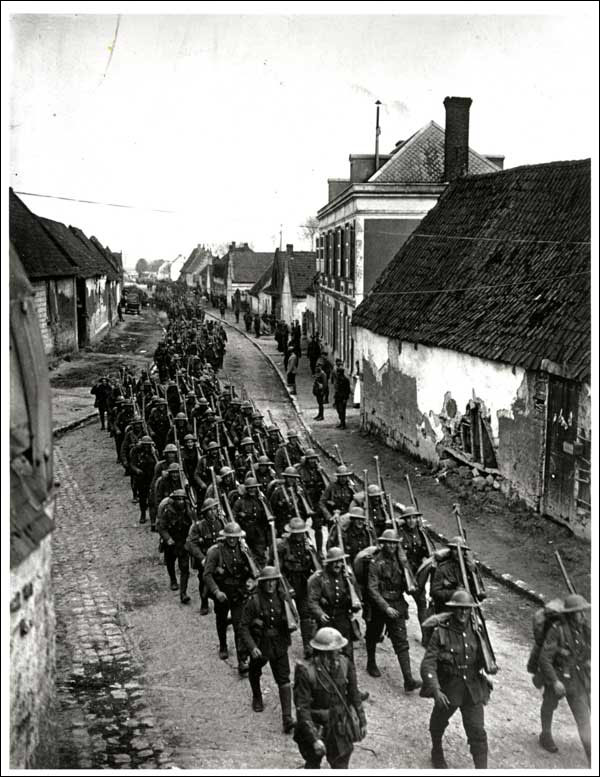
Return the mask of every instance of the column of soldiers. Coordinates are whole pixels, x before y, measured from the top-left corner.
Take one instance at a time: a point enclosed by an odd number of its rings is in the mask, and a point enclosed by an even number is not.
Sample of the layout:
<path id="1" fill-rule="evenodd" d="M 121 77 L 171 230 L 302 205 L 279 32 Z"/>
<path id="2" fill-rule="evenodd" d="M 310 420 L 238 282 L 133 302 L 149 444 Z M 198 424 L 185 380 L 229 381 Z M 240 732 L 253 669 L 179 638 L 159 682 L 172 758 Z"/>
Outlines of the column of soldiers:
<path id="1" fill-rule="evenodd" d="M 393 505 L 382 482 L 359 484 L 341 458 L 332 480 L 313 449 L 303 447 L 295 430 L 282 431 L 269 414 L 269 424 L 245 393 L 216 375 L 222 367 L 226 336 L 221 324 L 199 316 L 189 319 L 177 308 L 155 353 L 155 369 L 143 371 L 138 379 L 125 367 L 116 380 L 105 376 L 93 389 L 102 425 L 114 436 L 118 460 L 130 478 L 133 502 L 139 503 L 139 521 L 158 533 L 171 588 L 187 606 L 190 568 L 197 573 L 201 615 L 208 616 L 212 599 L 219 658 L 228 659 L 227 627 L 232 624 L 239 675 L 249 678 L 254 712 L 264 710 L 260 676 L 268 663 L 278 688 L 284 733 L 292 733 L 307 768 L 318 768 L 324 756 L 332 768 L 347 768 L 354 744 L 366 735 L 365 697 L 358 687 L 353 644 L 361 638 L 361 617 L 366 625 L 367 674 L 376 679 L 382 676 L 376 660 L 377 646 L 387 634 L 396 654 L 406 694 L 418 690 L 435 701 L 430 723 L 433 767 L 447 768 L 441 740 L 451 715 L 459 708 L 476 768 L 487 767 L 487 741 L 483 708 L 488 699 L 495 662 L 480 606 L 486 595 L 463 533 L 436 551 L 417 506 Z M 572 647 L 564 631 L 553 630 L 540 653 L 539 672 L 547 683 L 542 710 L 542 747 L 555 753 L 550 726 L 557 701 L 566 694 L 589 754 L 589 685 L 587 715 L 576 682 L 569 680 L 567 652 Z M 406 628 L 409 595 L 414 599 L 426 649 L 419 679 L 413 674 Z M 589 638 L 585 655 L 581 612 L 590 606 L 580 596 L 565 608 L 578 646 L 577 662 L 589 661 Z M 292 690 L 289 650 L 295 629 L 302 638 L 304 661 L 297 664 Z"/>

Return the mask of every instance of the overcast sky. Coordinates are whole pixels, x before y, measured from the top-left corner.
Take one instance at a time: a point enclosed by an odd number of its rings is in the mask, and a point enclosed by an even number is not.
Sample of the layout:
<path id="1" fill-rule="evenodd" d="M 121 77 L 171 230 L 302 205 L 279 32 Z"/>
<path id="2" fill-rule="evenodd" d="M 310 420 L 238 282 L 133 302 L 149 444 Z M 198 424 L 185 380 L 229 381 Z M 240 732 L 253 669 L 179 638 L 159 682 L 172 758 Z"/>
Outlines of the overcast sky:
<path id="1" fill-rule="evenodd" d="M 597 140 L 595 106 L 597 82 L 588 80 L 597 70 L 597 28 L 593 17 L 569 16 L 139 16 L 113 15 L 16 15 L 12 16 L 11 183 L 15 190 L 136 206 L 126 209 L 23 196 L 33 212 L 76 225 L 123 253 L 126 262 L 188 255 L 196 243 L 250 242 L 256 250 L 267 251 L 278 245 L 281 223 L 284 241 L 303 247 L 297 228 L 327 201 L 327 177 L 348 177 L 348 154 L 374 151 L 374 100 L 383 101 L 381 149 L 384 153 L 432 119 L 444 126 L 443 99 L 447 94 L 472 97 L 470 143 L 479 152 L 505 154 L 507 166 L 592 156 Z"/>

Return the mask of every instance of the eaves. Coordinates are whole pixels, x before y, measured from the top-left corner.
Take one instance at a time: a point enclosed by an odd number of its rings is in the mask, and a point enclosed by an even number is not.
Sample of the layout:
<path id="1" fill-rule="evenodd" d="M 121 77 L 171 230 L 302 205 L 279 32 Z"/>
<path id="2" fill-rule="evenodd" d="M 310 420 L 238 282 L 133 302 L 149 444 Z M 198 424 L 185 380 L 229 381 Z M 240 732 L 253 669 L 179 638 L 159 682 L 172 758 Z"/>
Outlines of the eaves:
<path id="1" fill-rule="evenodd" d="M 353 184 L 317 212 L 317 219 L 321 220 L 347 204 L 353 199 L 362 198 L 378 198 L 399 199 L 428 196 L 440 196 L 448 185 L 444 183 L 363 183 L 361 184 Z"/>

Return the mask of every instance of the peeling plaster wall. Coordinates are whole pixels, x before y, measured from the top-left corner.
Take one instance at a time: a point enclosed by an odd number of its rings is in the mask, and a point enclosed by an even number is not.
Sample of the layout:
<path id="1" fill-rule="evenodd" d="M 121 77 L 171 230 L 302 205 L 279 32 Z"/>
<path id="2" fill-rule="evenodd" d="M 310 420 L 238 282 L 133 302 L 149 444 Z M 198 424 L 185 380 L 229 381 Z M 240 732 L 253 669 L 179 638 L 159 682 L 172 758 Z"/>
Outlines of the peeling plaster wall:
<path id="1" fill-rule="evenodd" d="M 86 279 L 86 307 L 89 341 L 90 343 L 100 338 L 109 324 L 108 315 L 107 293 L 108 293 L 105 275 L 97 278 L 90 278 Z"/>
<path id="2" fill-rule="evenodd" d="M 292 306 L 292 321 L 296 321 L 302 322 L 303 315 L 307 309 L 307 304 L 306 299 L 293 299 Z"/>

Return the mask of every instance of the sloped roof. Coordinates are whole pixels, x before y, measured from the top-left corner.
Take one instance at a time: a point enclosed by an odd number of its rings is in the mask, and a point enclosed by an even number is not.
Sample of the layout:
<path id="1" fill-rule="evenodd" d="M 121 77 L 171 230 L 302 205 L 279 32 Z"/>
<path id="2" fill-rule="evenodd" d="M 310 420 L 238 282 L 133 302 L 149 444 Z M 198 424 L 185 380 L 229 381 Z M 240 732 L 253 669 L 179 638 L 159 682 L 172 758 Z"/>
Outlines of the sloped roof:
<path id="1" fill-rule="evenodd" d="M 188 258 L 185 262 L 181 269 L 180 274 L 184 274 L 196 272 L 199 264 L 206 258 L 210 258 L 210 252 L 203 246 L 196 246 L 192 251 Z"/>
<path id="2" fill-rule="evenodd" d="M 112 281 L 120 276 L 121 270 L 118 263 L 115 259 L 112 253 L 108 247 L 104 247 L 96 237 L 92 235 L 89 239 L 89 241 L 107 264 L 109 265 L 109 271 L 108 276 Z"/>
<path id="3" fill-rule="evenodd" d="M 397 182 L 408 183 L 444 183 L 445 130 L 433 121 L 430 122 L 411 136 L 408 140 L 401 144 L 390 160 L 371 176 L 368 182 L 393 183 Z M 498 171 L 497 166 L 470 148 L 469 153 L 469 174 L 481 174 Z"/>
<path id="4" fill-rule="evenodd" d="M 78 269 L 77 275 L 84 278 L 105 275 L 107 271 L 106 264 L 97 254 L 93 247 L 82 242 L 75 233 L 74 228 L 69 229 L 64 223 L 41 217 L 40 222 L 49 234 L 56 240 Z"/>
<path id="5" fill-rule="evenodd" d="M 519 167 L 492 174 L 464 177 L 453 182 L 379 277 L 376 284 L 354 313 L 352 324 L 392 338 L 445 348 L 530 369 L 540 369 L 544 358 L 563 366 L 564 374 L 579 381 L 590 378 L 590 159 Z"/>
<path id="6" fill-rule="evenodd" d="M 243 284 L 248 283 L 253 284 L 259 279 L 262 274 L 273 262 L 273 252 L 255 252 L 251 250 L 240 250 L 236 249 L 230 251 L 227 256 L 228 261 L 232 263 L 232 278 L 234 283 Z"/>
<path id="7" fill-rule="evenodd" d="M 10 240 L 22 263 L 28 278 L 33 279 L 74 276 L 78 274 L 78 268 L 69 258 L 60 246 L 44 229 L 38 217 L 32 213 L 19 197 L 10 188 L 9 195 L 9 226 Z"/>
<path id="8" fill-rule="evenodd" d="M 263 272 L 260 277 L 249 290 L 249 294 L 253 296 L 258 296 L 260 292 L 265 291 L 269 285 L 271 281 L 273 265 L 273 258 L 271 263 Z"/>
<path id="9" fill-rule="evenodd" d="M 290 279 L 291 291 L 293 297 L 302 297 L 306 296 L 306 291 L 314 276 L 317 268 L 316 257 L 316 252 L 294 252 L 288 261 Z"/>

